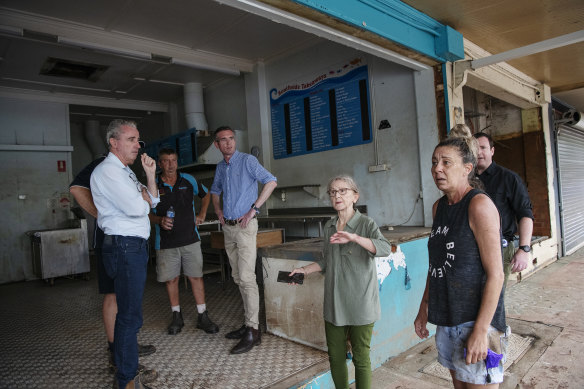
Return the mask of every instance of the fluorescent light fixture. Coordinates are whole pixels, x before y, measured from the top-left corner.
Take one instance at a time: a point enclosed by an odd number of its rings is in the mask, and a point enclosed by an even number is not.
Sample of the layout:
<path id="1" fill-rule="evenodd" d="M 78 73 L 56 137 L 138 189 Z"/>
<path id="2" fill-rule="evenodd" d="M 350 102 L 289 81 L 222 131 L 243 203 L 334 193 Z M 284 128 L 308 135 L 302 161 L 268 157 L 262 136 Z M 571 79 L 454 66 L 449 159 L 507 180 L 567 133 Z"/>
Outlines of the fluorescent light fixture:
<path id="1" fill-rule="evenodd" d="M 140 51 L 127 49 L 108 46 L 96 43 L 79 41 L 77 40 L 59 36 L 57 41 L 62 44 L 69 45 L 77 47 L 99 51 L 111 54 L 121 56 L 144 60 L 152 60 L 152 54 Z"/>
<path id="2" fill-rule="evenodd" d="M 137 81 L 146 81 L 156 83 L 172 85 L 180 86 L 184 86 L 184 83 L 172 81 L 161 80 L 136 76 L 132 78 Z"/>
<path id="3" fill-rule="evenodd" d="M 225 67 L 220 65 L 212 65 L 200 63 L 196 63 L 176 58 L 172 58 L 171 61 L 172 64 L 189 67 L 202 70 L 207 70 L 226 74 L 236 76 L 240 75 L 239 69 L 229 67 Z"/>
<path id="4" fill-rule="evenodd" d="M 24 31 L 23 28 L 16 27 L 3 25 L 0 25 L 0 34 L 7 35 L 22 37 L 24 35 Z"/>
<path id="5" fill-rule="evenodd" d="M 46 86 L 62 88 L 71 89 L 85 90 L 89 91 L 100 92 L 110 93 L 113 91 L 106 89 L 94 88 L 88 87 L 84 87 L 67 85 L 52 83 L 44 82 L 29 80 L 7 77 L 0 77 L 4 80 L 20 82 Z"/>

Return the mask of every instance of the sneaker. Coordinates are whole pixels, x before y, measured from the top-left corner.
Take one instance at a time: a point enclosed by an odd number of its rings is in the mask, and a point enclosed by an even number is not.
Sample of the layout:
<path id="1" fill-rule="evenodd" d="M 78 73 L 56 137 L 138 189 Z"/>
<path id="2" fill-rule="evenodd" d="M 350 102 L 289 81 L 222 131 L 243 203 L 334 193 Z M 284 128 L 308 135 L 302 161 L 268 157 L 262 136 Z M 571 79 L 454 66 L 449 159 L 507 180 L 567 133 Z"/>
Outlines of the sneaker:
<path id="1" fill-rule="evenodd" d="M 180 312 L 172 311 L 173 316 L 172 321 L 169 326 L 168 329 L 168 334 L 172 335 L 176 335 L 177 333 L 181 332 L 183 325 L 184 327 L 184 322 L 182 317 L 182 313 Z"/>
<path id="2" fill-rule="evenodd" d="M 211 320 L 208 316 L 207 310 L 201 314 L 198 314 L 198 321 L 196 327 L 196 328 L 204 330 L 207 333 L 211 334 L 216 333 L 219 331 L 219 327 L 214 323 Z"/>

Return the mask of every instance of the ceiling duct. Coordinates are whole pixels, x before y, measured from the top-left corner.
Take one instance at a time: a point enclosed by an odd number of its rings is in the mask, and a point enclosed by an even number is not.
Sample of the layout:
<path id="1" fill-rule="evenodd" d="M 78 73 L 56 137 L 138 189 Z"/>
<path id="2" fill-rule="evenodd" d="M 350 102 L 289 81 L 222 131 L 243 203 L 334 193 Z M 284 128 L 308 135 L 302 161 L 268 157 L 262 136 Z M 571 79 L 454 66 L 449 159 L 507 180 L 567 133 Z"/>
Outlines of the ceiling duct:
<path id="1" fill-rule="evenodd" d="M 203 88 L 201 83 L 195 83 L 191 82 L 184 85 L 184 95 L 186 119 L 188 129 L 194 128 L 198 131 L 208 131 L 208 126 L 204 113 L 203 92 Z"/>
<path id="2" fill-rule="evenodd" d="M 105 143 L 104 137 L 102 137 L 101 132 L 100 124 L 99 120 L 94 119 L 90 119 L 85 121 L 85 126 L 84 133 L 87 144 L 93 156 L 93 159 L 96 159 L 104 154 L 107 150 Z"/>

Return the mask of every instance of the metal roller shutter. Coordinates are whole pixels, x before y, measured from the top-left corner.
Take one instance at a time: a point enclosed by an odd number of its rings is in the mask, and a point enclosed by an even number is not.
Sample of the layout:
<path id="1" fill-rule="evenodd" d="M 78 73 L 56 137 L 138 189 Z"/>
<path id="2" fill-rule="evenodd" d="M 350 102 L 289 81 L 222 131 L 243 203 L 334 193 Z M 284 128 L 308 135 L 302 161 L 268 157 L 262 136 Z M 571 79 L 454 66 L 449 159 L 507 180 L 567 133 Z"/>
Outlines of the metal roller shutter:
<path id="1" fill-rule="evenodd" d="M 560 192 L 561 198 L 561 219 L 562 223 L 563 251 L 565 255 L 569 255 L 584 245 L 584 131 L 568 126 L 562 125 L 558 128 L 557 141 Z"/>

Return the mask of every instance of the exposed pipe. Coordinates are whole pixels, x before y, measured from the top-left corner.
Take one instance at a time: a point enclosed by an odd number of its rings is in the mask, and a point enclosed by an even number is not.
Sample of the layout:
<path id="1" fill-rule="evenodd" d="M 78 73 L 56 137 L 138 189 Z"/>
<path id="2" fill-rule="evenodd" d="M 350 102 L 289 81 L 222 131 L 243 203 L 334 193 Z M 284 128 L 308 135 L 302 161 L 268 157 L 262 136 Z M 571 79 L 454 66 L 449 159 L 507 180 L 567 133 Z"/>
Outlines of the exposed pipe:
<path id="1" fill-rule="evenodd" d="M 95 159 L 101 156 L 105 153 L 107 149 L 105 144 L 105 140 L 101 134 L 100 125 L 99 121 L 94 119 L 90 119 L 85 121 L 85 127 L 84 131 L 85 139 L 94 159 Z"/>
<path id="2" fill-rule="evenodd" d="M 186 118 L 188 129 L 194 128 L 199 131 L 204 131 L 208 130 L 208 125 L 204 114 L 203 91 L 202 83 L 196 83 L 192 82 L 184 84 L 184 95 Z"/>
<path id="3" fill-rule="evenodd" d="M 570 110 L 572 111 L 565 112 L 563 115 L 563 119 L 566 119 L 565 124 L 567 124 L 573 127 L 577 128 L 581 130 L 584 130 L 584 114 L 580 112 Z"/>

